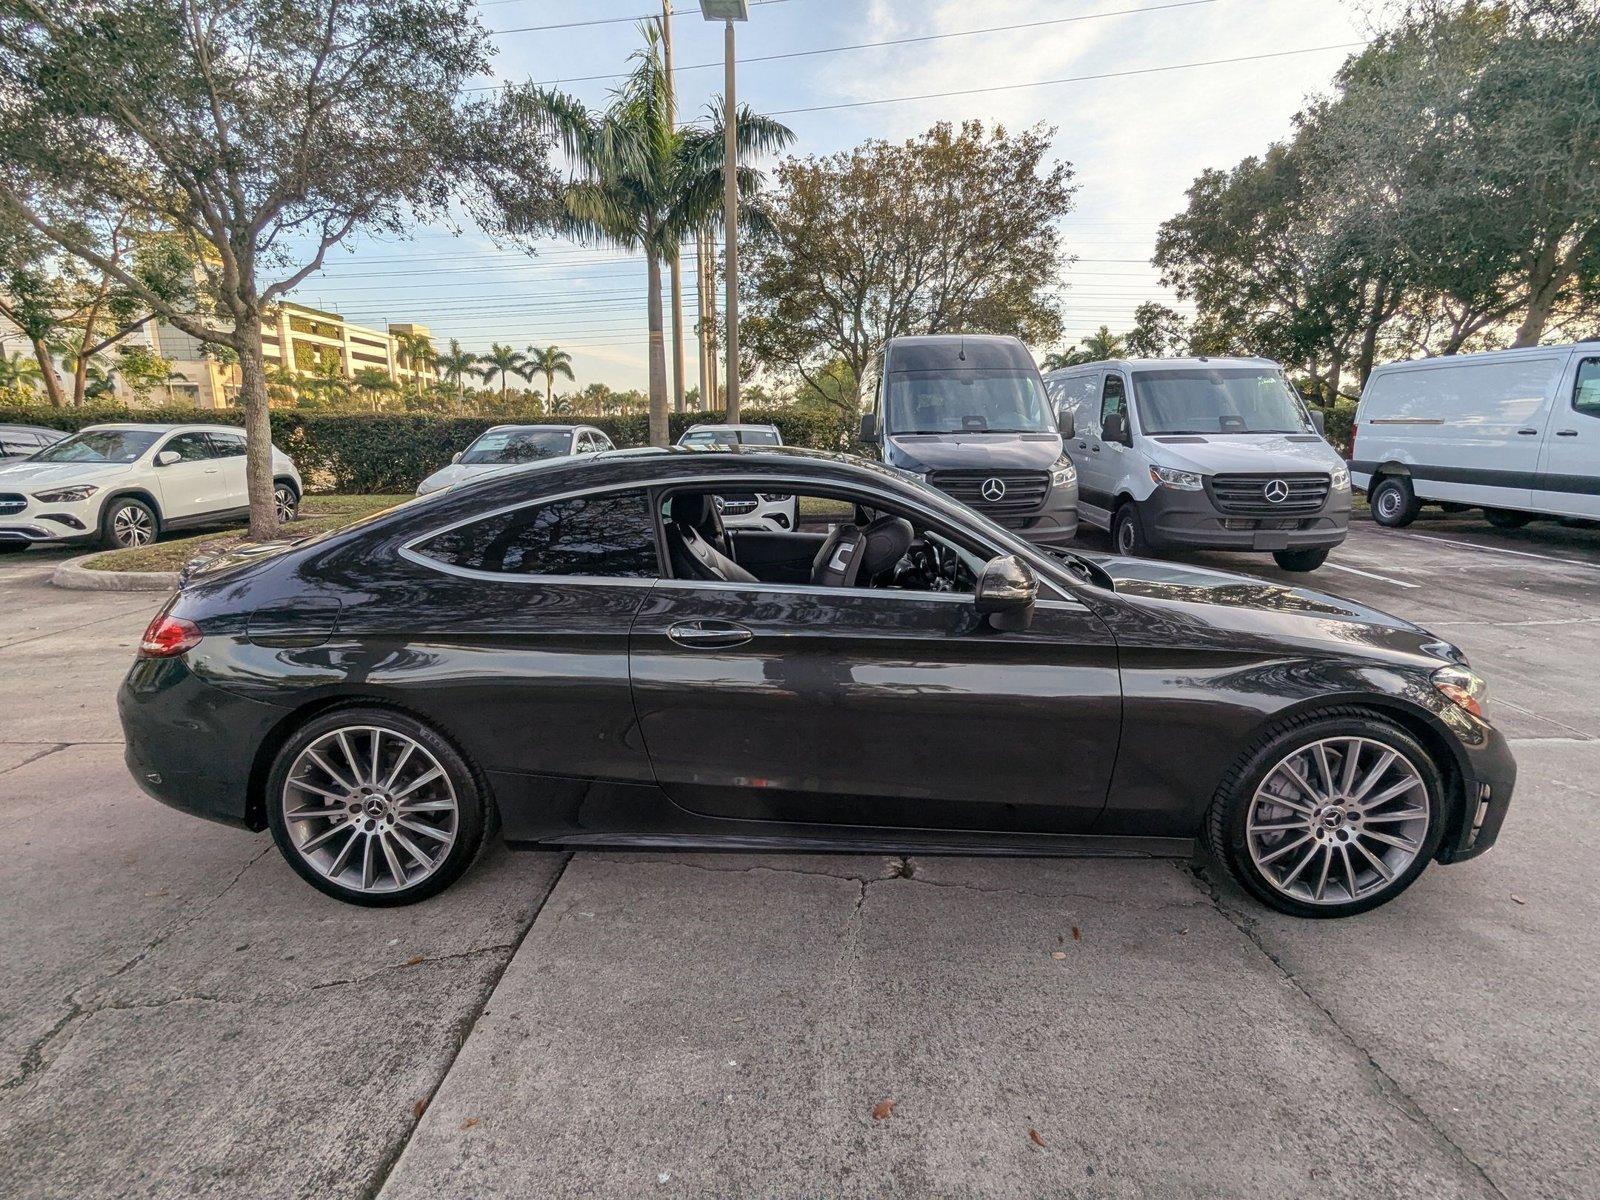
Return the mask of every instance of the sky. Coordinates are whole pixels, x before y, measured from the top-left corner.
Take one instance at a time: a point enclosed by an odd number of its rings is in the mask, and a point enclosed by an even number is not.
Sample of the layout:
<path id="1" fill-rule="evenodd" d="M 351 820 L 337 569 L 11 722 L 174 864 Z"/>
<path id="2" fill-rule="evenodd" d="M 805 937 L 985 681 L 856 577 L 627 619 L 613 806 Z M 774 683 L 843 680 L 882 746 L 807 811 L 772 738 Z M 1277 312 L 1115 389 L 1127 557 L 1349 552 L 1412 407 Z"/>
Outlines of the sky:
<path id="1" fill-rule="evenodd" d="M 1227 168 L 1290 133 L 1292 116 L 1366 36 L 1365 5 L 1347 0 L 753 0 L 750 21 L 737 26 L 738 100 L 786 122 L 797 135 L 792 154 L 828 154 L 876 137 L 904 141 L 938 122 L 978 118 L 1016 128 L 1042 123 L 1055 128 L 1054 156 L 1072 163 L 1078 187 L 1076 209 L 1061 223 L 1067 250 L 1077 259 L 1065 275 L 1066 346 L 1104 324 L 1119 332 L 1131 327 L 1134 308 L 1149 298 L 1174 303 L 1149 264 L 1158 224 L 1183 208 L 1185 189 L 1205 167 Z M 415 230 L 407 240 L 356 237 L 293 297 L 367 325 L 412 321 L 429 326 L 441 349 L 453 338 L 475 352 L 498 340 L 518 348 L 556 343 L 573 355 L 577 387 L 597 380 L 619 390 L 647 386 L 644 260 L 615 249 L 550 239 L 532 256 L 496 243 L 464 218 Z M 602 106 L 616 75 L 640 43 L 635 21 L 660 0 L 478 0 L 479 20 L 495 33 L 495 74 L 477 85 L 507 80 L 558 83 L 590 106 Z M 722 90 L 723 25 L 704 21 L 695 0 L 679 0 L 672 23 L 680 117 L 701 113 Z M 686 388 L 695 384 L 693 270 L 686 277 Z M 838 49 L 912 38 L 930 39 L 907 44 Z"/>

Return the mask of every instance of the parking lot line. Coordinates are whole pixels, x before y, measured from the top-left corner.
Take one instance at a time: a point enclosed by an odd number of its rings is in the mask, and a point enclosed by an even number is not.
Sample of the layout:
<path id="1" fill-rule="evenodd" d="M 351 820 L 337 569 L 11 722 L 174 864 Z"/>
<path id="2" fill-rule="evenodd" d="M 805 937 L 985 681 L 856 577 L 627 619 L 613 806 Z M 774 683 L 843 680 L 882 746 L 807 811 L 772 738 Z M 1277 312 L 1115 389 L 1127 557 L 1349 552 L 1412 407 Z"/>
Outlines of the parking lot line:
<path id="1" fill-rule="evenodd" d="M 1600 570 L 1600 563 L 1564 558 L 1524 551 L 1513 550 L 1476 542 L 1463 541 L 1432 535 L 1406 532 L 1399 536 L 1440 543 L 1458 547 L 1491 552 L 1533 559 L 1560 564 L 1584 567 L 1594 570 Z"/>
<path id="2" fill-rule="evenodd" d="M 1328 562 L 1323 565 L 1329 569 L 1342 571 L 1367 578 L 1392 584 L 1403 588 L 1414 589 L 1420 588 L 1422 585 L 1405 581 L 1368 571 L 1337 563 Z"/>

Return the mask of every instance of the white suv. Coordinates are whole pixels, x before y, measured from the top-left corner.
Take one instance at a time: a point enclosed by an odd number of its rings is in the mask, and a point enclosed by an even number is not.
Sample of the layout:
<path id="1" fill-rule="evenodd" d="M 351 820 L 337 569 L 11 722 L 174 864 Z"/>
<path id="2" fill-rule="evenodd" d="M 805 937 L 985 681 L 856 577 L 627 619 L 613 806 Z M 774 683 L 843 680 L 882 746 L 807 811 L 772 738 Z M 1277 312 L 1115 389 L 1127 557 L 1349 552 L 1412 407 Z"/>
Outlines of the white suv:
<path id="1" fill-rule="evenodd" d="M 0 552 L 20 550 L 37 543 L 97 542 L 109 549 L 145 545 L 166 531 L 248 518 L 245 434 L 238 427 L 201 425 L 108 424 L 91 426 L 23 460 L 0 465 Z M 274 492 L 280 520 L 293 519 L 303 488 L 293 460 L 273 446 Z"/>

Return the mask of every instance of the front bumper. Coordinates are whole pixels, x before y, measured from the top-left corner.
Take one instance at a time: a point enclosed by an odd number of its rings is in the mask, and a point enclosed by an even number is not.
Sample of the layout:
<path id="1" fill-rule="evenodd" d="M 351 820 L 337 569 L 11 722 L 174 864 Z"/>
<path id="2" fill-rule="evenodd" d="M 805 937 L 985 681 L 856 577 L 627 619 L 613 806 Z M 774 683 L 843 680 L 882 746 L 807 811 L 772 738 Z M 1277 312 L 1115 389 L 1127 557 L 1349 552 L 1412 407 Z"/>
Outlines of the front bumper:
<path id="1" fill-rule="evenodd" d="M 1016 517 L 985 514 L 991 520 L 1036 545 L 1051 547 L 1067 546 L 1075 540 L 1079 522 L 1077 506 L 1078 486 L 1075 479 L 1064 485 L 1051 486 L 1040 509 L 1034 514 Z"/>
<path id="2" fill-rule="evenodd" d="M 136 783 L 152 797 L 176 809 L 222 823 L 252 829 L 265 827 L 260 814 L 249 809 L 250 777 L 258 749 L 284 715 L 284 710 L 236 696 L 199 679 L 185 657 L 136 660 L 118 691 L 117 705 L 125 737 L 125 761 Z"/>
<path id="3" fill-rule="evenodd" d="M 1200 548 L 1267 551 L 1330 548 L 1340 545 L 1347 536 L 1352 493 L 1347 489 L 1330 492 L 1321 510 L 1315 513 L 1281 518 L 1233 516 L 1218 510 L 1204 491 L 1185 491 L 1162 486 L 1137 505 L 1147 542 L 1157 549 Z"/>
<path id="4" fill-rule="evenodd" d="M 761 494 L 742 493 L 718 498 L 723 506 L 718 510 L 724 529 L 763 532 L 794 532 L 798 527 L 799 517 L 797 496 L 787 495 L 775 500 Z"/>
<path id="5" fill-rule="evenodd" d="M 1476 745 L 1466 745 L 1461 792 L 1463 807 L 1457 819 L 1450 825 L 1445 839 L 1436 853 L 1438 861 L 1447 863 L 1463 861 L 1480 855 L 1495 843 L 1508 811 L 1517 775 L 1517 766 L 1504 736 L 1492 727 L 1478 726 L 1479 739 Z"/>
<path id="6" fill-rule="evenodd" d="M 21 508 L 13 498 L 21 493 L 7 493 L 0 487 L 0 540 L 0 542 L 34 544 L 55 544 L 92 541 L 98 533 L 99 496 L 72 503 L 44 503 L 31 496 L 21 496 Z"/>

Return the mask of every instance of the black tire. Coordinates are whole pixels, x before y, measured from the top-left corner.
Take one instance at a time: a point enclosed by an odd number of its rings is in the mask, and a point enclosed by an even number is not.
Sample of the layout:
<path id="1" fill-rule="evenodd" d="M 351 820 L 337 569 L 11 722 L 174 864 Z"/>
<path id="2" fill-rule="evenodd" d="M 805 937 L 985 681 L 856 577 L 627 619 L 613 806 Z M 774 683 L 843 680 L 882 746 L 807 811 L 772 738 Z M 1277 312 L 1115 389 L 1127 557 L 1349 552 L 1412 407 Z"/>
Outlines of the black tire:
<path id="1" fill-rule="evenodd" d="M 477 773 L 457 748 L 434 728 L 402 711 L 379 706 L 353 706 L 325 712 L 309 721 L 293 733 L 276 754 L 266 782 L 265 803 L 269 827 L 281 853 L 292 868 L 314 888 L 337 899 L 360 906 L 383 907 L 406 905 L 431 897 L 452 884 L 468 869 L 483 847 L 489 807 L 485 789 Z M 305 805 L 305 799 L 285 800 L 289 772 L 304 751 L 329 733 L 356 728 L 384 730 L 414 742 L 436 761 L 443 771 L 456 806 L 453 839 L 442 859 L 414 884 L 369 892 L 345 885 L 313 866 L 292 837 L 285 811 L 286 803 Z M 357 814 L 348 823 L 354 841 L 373 825 Z M 330 804 L 329 811 L 344 821 L 342 805 Z M 331 816 L 326 823 L 329 830 L 337 824 Z M 388 871 L 374 853 L 380 869 Z M 330 845 L 340 844 L 337 836 Z"/>
<path id="2" fill-rule="evenodd" d="M 279 479 L 274 481 L 274 502 L 280 524 L 292 521 L 296 518 L 300 501 L 300 494 L 289 479 Z"/>
<path id="3" fill-rule="evenodd" d="M 1391 475 L 1382 478 L 1369 490 L 1368 497 L 1374 521 L 1383 526 L 1394 528 L 1404 527 L 1412 523 L 1420 512 L 1421 504 L 1416 497 L 1409 480 L 1403 477 Z"/>
<path id="4" fill-rule="evenodd" d="M 1152 549 L 1145 535 L 1136 505 L 1132 500 L 1124 502 L 1117 510 L 1111 525 L 1113 552 L 1127 556 L 1146 556 Z"/>
<path id="5" fill-rule="evenodd" d="M 0 554 L 4 554 L 19 553 L 29 548 L 30 543 L 23 541 L 8 541 L 0 542 Z"/>
<path id="6" fill-rule="evenodd" d="M 99 538 L 101 546 L 107 549 L 125 549 L 152 544 L 160 535 L 159 519 L 152 506 L 133 496 L 116 497 L 106 505 L 102 514 Z"/>
<path id="7" fill-rule="evenodd" d="M 1269 729 L 1246 750 L 1221 782 L 1207 816 L 1204 833 L 1211 853 L 1244 889 L 1269 907 L 1294 916 L 1322 919 L 1353 915 L 1382 905 L 1406 890 L 1430 863 L 1443 837 L 1446 820 L 1444 780 L 1430 755 L 1408 732 L 1388 720 L 1358 708 L 1342 708 L 1287 719 Z M 1405 757 L 1416 770 L 1425 790 L 1429 821 L 1413 861 L 1381 887 L 1354 900 L 1309 903 L 1288 894 L 1268 878 L 1249 852 L 1247 826 L 1252 799 L 1268 774 L 1287 756 L 1325 738 L 1356 737 L 1379 743 Z"/>
<path id="8" fill-rule="evenodd" d="M 1524 527 L 1534 519 L 1533 514 L 1507 509 L 1485 508 L 1483 512 L 1484 518 L 1492 527 L 1502 530 L 1516 530 Z"/>
<path id="9" fill-rule="evenodd" d="M 1326 548 L 1283 550 L 1273 552 L 1273 556 L 1278 566 L 1285 571 L 1298 572 L 1307 572 L 1315 570 L 1323 565 L 1328 557 L 1330 551 Z"/>

